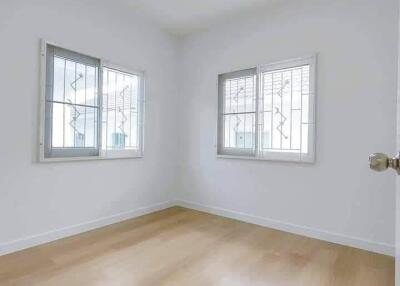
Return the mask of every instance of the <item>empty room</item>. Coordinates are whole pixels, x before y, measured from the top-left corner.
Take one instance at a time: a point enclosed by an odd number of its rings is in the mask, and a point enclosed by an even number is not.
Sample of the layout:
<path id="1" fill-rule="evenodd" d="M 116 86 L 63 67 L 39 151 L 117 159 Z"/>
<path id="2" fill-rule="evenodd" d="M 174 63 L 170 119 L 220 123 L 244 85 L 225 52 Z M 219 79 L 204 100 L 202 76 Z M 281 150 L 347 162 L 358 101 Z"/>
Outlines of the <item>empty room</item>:
<path id="1" fill-rule="evenodd" d="M 381 286 L 400 286 L 400 127 L 399 81 L 399 0 L 83 0 L 0 0 L 0 89 L 1 93 L 0 132 L 0 286 L 7 286 Z"/>

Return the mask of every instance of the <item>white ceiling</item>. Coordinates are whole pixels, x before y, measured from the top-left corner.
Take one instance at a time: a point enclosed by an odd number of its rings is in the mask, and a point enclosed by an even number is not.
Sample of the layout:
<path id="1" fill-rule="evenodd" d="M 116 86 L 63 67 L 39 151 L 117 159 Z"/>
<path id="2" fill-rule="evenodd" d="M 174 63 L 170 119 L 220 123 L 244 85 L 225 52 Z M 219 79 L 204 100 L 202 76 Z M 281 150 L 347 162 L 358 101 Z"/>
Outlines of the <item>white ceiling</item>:
<path id="1" fill-rule="evenodd" d="M 130 8 L 144 14 L 170 32 L 177 35 L 185 35 L 194 31 L 207 28 L 218 22 L 222 22 L 236 16 L 260 9 L 280 0 L 123 0 Z"/>

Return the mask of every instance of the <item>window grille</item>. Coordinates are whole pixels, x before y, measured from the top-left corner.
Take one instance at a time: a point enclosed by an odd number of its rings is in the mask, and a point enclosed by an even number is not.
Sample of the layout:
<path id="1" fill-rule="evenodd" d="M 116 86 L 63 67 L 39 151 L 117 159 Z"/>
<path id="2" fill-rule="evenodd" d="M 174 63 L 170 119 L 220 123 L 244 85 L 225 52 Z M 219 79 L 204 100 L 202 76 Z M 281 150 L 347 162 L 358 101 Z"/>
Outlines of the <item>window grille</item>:
<path id="1" fill-rule="evenodd" d="M 220 119 L 220 127 L 222 131 L 221 136 L 221 149 L 225 150 L 233 154 L 254 154 L 255 148 L 255 135 L 256 105 L 256 69 L 245 70 L 222 75 L 219 77 L 220 87 L 220 91 L 223 96 L 220 99 L 221 108 Z"/>
<path id="2" fill-rule="evenodd" d="M 46 105 L 45 153 L 46 157 L 71 157 L 94 156 L 99 154 L 98 141 L 98 120 L 99 110 L 98 87 L 98 81 L 100 61 L 90 57 L 81 55 L 64 49 L 49 45 L 47 51 Z"/>
<path id="3" fill-rule="evenodd" d="M 103 69 L 103 118 L 102 122 L 103 138 L 102 146 L 105 154 L 119 154 L 116 151 L 124 150 L 133 152 L 140 156 L 141 151 L 142 117 L 142 101 L 141 96 L 143 89 L 143 74 L 139 73 L 133 73 L 125 72 L 115 68 L 105 67 Z"/>
<path id="4" fill-rule="evenodd" d="M 263 65 L 257 68 L 219 75 L 219 107 L 218 155 L 253 157 L 261 159 L 313 162 L 314 158 L 314 112 L 315 56 Z"/>

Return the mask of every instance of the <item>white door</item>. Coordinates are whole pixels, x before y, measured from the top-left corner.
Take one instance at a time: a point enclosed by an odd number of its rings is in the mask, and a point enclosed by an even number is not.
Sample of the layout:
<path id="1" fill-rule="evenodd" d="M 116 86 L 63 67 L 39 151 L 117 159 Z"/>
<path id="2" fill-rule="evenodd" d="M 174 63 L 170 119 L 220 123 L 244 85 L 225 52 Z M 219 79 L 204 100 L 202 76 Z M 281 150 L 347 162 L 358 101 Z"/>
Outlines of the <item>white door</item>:
<path id="1" fill-rule="evenodd" d="M 376 171 L 383 171 L 389 168 L 394 170 L 400 175 L 400 157 L 398 154 L 396 157 L 390 158 L 385 154 L 381 153 L 375 153 L 370 155 L 369 160 L 370 164 L 370 168 Z M 396 282 L 396 286 L 400 286 L 400 177 L 398 175 L 396 182 L 396 239 L 395 238 L 396 246 Z M 398 80 L 397 105 L 397 149 L 400 150 L 400 87 L 400 75 Z M 400 72 L 400 59 L 398 65 Z M 400 45 L 399 47 L 399 56 L 400 54 Z"/>
<path id="2" fill-rule="evenodd" d="M 396 255 L 395 262 L 396 260 L 395 273 L 396 276 L 395 281 L 396 286 L 400 286 L 400 176 L 397 175 L 396 184 L 396 226 L 395 224 L 396 232 L 395 230 L 396 235 L 395 242 Z M 370 168 L 380 172 L 389 168 L 393 168 L 400 175 L 400 152 L 396 157 L 392 158 L 388 158 L 385 154 L 379 153 L 370 155 Z M 400 20 L 399 18 L 398 60 L 398 73 L 397 96 L 397 150 L 400 150 Z"/>
<path id="3" fill-rule="evenodd" d="M 395 262 L 395 282 L 396 286 L 400 286 L 400 177 L 397 177 L 396 182 L 396 216 L 395 231 L 396 235 L 395 242 L 395 257 L 396 255 Z M 399 101 L 400 97 L 400 88 L 399 90 L 400 84 L 400 80 L 398 80 L 397 103 L 397 149 L 400 150 L 400 109 Z M 398 70 L 400 71 L 400 64 Z"/>
<path id="4" fill-rule="evenodd" d="M 397 177 L 396 184 L 396 232 L 395 230 L 396 236 L 395 242 L 396 244 L 395 248 L 396 250 L 396 273 L 395 271 L 396 276 L 395 280 L 396 282 L 396 286 L 400 286 L 400 177 Z M 397 97 L 397 150 L 400 150 L 400 45 L 398 45 L 398 74 Z M 399 20 L 399 28 L 400 26 L 400 18 Z M 398 42 L 400 43 L 399 39 Z"/>

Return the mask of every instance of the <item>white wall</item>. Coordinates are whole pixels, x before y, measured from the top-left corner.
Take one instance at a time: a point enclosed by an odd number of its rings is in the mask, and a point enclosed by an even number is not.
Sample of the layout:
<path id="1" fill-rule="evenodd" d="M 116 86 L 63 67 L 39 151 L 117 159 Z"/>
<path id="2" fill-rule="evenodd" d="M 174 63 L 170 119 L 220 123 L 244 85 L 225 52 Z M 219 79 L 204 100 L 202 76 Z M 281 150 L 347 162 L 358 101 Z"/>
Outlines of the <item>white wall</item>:
<path id="1" fill-rule="evenodd" d="M 178 59 L 176 40 L 128 10 L 109 1 L 94 1 L 13 0 L 0 2 L 0 94 L 1 98 L 0 127 L 1 132 L 0 147 L 0 247 L 19 239 L 109 216 L 170 200 L 175 187 L 176 177 L 176 121 L 175 108 L 177 97 L 176 71 Z M 39 38 L 44 38 L 85 53 L 107 59 L 115 63 L 146 71 L 147 76 L 146 105 L 145 155 L 143 159 L 112 160 L 43 164 L 37 163 L 38 142 L 39 74 Z"/>
<path id="2" fill-rule="evenodd" d="M 187 37 L 183 43 L 181 105 L 181 137 L 179 149 L 183 157 L 180 168 L 181 186 L 178 198 L 197 204 L 230 210 L 264 218 L 266 222 L 277 222 L 287 228 L 302 232 L 301 227 L 309 227 L 317 236 L 353 244 L 384 252 L 391 252 L 394 241 L 395 193 L 395 172 L 374 173 L 368 169 L 368 155 L 373 152 L 385 152 L 395 155 L 395 143 L 397 36 L 397 0 L 353 0 L 327 1 L 323 0 L 287 1 L 268 12 L 260 12 L 248 19 L 232 19 L 231 23 L 220 25 L 200 34 Z M 217 74 L 254 66 L 271 61 L 313 53 L 319 52 L 317 108 L 317 159 L 314 165 L 244 160 L 217 159 L 215 147 L 217 111 Z"/>

